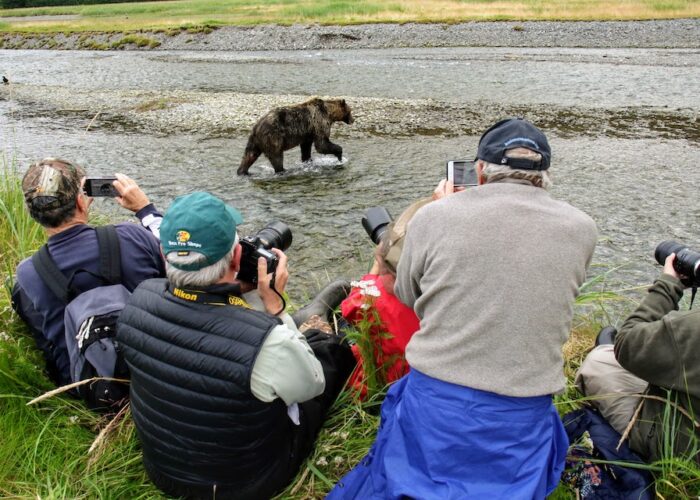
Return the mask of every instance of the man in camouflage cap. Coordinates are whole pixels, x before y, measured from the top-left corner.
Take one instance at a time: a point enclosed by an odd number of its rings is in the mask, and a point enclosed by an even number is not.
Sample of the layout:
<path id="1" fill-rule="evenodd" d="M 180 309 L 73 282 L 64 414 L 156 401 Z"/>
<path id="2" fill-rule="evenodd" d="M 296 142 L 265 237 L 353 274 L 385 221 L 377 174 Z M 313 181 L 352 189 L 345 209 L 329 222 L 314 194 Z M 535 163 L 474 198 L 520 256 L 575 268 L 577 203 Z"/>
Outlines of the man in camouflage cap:
<path id="1" fill-rule="evenodd" d="M 88 225 L 88 214 L 92 199 L 84 193 L 85 172 L 83 168 L 68 161 L 52 158 L 46 158 L 30 166 L 21 182 L 28 212 L 46 231 L 49 254 L 60 270 L 69 280 L 71 290 L 76 295 L 104 284 L 99 276 L 100 258 L 95 229 Z M 64 329 L 64 302 L 52 293 L 37 272 L 30 256 L 17 266 L 13 303 L 14 308 L 28 325 L 45 357 L 49 375 L 59 386 L 71 382 L 69 361 Z M 125 175 L 117 174 L 113 185 L 119 194 L 115 199 L 120 205 L 136 214 L 143 225 L 125 223 L 115 224 L 121 253 L 122 283 L 130 292 L 143 280 L 164 275 L 164 265 L 161 258 L 157 236 L 161 215 L 134 181 Z"/>

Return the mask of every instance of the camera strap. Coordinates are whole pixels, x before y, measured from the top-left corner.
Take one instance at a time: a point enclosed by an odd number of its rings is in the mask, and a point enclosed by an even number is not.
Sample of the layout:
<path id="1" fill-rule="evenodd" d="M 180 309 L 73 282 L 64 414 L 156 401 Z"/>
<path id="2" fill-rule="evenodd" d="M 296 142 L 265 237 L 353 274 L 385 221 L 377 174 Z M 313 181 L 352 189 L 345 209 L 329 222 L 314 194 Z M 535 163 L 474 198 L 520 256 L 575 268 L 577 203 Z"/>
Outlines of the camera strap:
<path id="1" fill-rule="evenodd" d="M 693 286 L 691 293 L 691 299 L 690 301 L 689 310 L 693 308 L 692 307 L 697 291 L 698 288 L 695 286 Z"/>
<path id="2" fill-rule="evenodd" d="M 242 307 L 250 309 L 252 308 L 240 295 L 240 287 L 236 285 L 216 285 L 212 287 L 206 287 L 206 289 L 195 289 L 176 287 L 169 285 L 168 290 L 173 296 L 186 301 L 209 305 L 220 305 L 218 306 L 228 305 Z"/>

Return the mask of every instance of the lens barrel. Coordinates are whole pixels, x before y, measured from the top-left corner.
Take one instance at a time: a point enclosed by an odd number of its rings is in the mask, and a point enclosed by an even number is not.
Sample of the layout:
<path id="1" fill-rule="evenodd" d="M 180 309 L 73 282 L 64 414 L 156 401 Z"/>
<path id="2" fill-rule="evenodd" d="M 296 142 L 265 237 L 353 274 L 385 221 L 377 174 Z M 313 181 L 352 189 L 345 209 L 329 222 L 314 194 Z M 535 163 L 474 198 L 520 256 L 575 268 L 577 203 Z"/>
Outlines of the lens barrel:
<path id="1" fill-rule="evenodd" d="M 667 240 L 658 244 L 655 251 L 655 258 L 659 264 L 663 265 L 667 257 L 672 253 L 676 253 L 676 258 L 674 264 L 674 269 L 679 275 L 684 276 L 683 282 L 688 286 L 700 286 L 700 252 L 692 250 L 685 245 L 675 241 Z"/>
<path id="2" fill-rule="evenodd" d="M 282 221 L 272 221 L 254 236 L 260 241 L 261 246 L 266 249 L 275 248 L 284 251 L 290 247 L 292 242 L 292 233 L 290 227 Z"/>
<path id="3" fill-rule="evenodd" d="M 376 245 L 380 243 L 383 233 L 388 229 L 388 225 L 393 220 L 386 208 L 380 206 L 378 207 L 372 207 L 367 210 L 364 217 L 362 219 L 362 224 L 364 228 L 371 240 Z"/>

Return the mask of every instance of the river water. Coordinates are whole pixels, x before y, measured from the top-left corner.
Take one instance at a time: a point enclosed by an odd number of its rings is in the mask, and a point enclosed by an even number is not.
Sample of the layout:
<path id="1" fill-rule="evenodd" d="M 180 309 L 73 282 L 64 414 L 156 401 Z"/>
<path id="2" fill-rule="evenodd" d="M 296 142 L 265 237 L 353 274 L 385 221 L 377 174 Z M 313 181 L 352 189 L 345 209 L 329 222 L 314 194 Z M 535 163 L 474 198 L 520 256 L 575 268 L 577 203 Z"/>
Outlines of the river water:
<path id="1" fill-rule="evenodd" d="M 338 95 L 352 101 L 352 97 L 407 100 L 428 99 L 460 106 L 490 124 L 503 117 L 492 110 L 505 105 L 540 124 L 549 137 L 553 152 L 554 196 L 567 201 L 593 216 L 601 235 L 590 276 L 599 276 L 611 269 L 605 288 L 616 289 L 648 283 L 659 270 L 652 257 L 657 242 L 673 238 L 700 249 L 698 188 L 700 184 L 700 50 L 629 49 L 549 49 L 439 48 L 262 52 L 170 52 L 0 51 L 0 71 L 17 84 L 93 90 L 194 90 L 216 93 Z M 395 216 L 414 199 L 428 195 L 443 174 L 445 160 L 473 157 L 479 135 L 429 133 L 414 135 L 343 134 L 345 125 L 337 125 L 332 138 L 345 149 L 342 165 L 330 157 L 319 157 L 310 165 L 300 165 L 298 149 L 285 153 L 286 174 L 274 176 L 263 157 L 253 166 L 250 179 L 234 176 L 246 139 L 244 132 L 223 138 L 206 133 L 147 133 L 120 128 L 96 127 L 87 134 L 71 115 L 10 100 L 0 100 L 0 139 L 5 154 L 16 155 L 24 169 L 30 160 L 53 154 L 84 163 L 93 175 L 121 171 L 135 177 L 163 210 L 174 196 L 194 190 L 210 190 L 241 210 L 246 220 L 241 232 L 250 235 L 274 218 L 289 223 L 295 238 L 289 251 L 292 297 L 299 299 L 338 275 L 356 279 L 369 267 L 372 247 L 359 222 L 366 207 L 384 205 Z M 117 218 L 121 215 L 109 200 L 98 200 L 95 206 Z M 607 119 L 593 134 L 582 118 L 596 122 L 598 115 Z M 539 121 L 549 108 L 572 110 Z M 618 128 L 610 113 L 628 117 Z M 644 124 L 637 125 L 637 115 L 645 115 Z"/>

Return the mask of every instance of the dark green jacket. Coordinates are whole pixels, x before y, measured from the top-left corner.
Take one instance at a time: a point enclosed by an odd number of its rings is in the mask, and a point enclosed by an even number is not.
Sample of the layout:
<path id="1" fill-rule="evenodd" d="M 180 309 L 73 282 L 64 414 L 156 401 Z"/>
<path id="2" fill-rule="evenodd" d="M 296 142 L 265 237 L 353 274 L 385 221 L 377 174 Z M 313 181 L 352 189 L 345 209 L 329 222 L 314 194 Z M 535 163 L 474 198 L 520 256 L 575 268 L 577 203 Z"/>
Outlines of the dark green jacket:
<path id="1" fill-rule="evenodd" d="M 678 303 L 683 294 L 684 286 L 678 279 L 663 273 L 650 288 L 648 294 L 633 313 L 620 328 L 615 340 L 615 354 L 618 361 L 623 367 L 650 384 L 648 394 L 665 400 L 646 399 L 637 422 L 630 434 L 630 447 L 649 461 L 654 461 L 671 455 L 671 442 L 674 455 L 693 455 L 700 462 L 698 454 L 700 432 L 691 420 L 676 408 L 681 407 L 696 421 L 700 421 L 700 309 L 678 312 Z"/>

